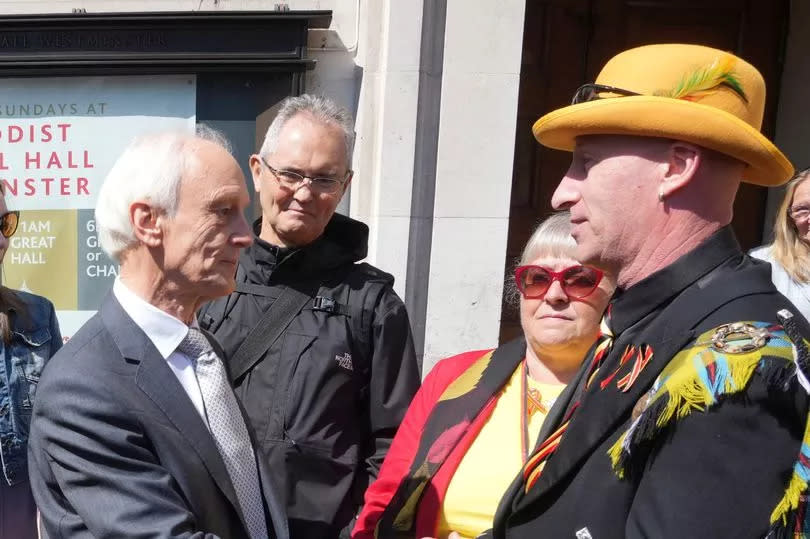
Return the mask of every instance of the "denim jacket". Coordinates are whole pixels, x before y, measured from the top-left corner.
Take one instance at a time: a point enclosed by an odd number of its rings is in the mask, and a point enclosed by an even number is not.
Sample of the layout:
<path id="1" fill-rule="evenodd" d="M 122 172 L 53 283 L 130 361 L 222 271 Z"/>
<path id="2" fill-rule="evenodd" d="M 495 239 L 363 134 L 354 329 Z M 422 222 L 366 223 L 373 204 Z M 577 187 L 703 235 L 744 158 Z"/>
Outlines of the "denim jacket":
<path id="1" fill-rule="evenodd" d="M 7 344 L 0 340 L 2 355 L 0 362 L 0 462 L 5 482 L 10 486 L 27 479 L 27 444 L 33 403 L 37 385 L 44 365 L 63 344 L 54 308 L 51 302 L 39 296 L 19 291 L 14 291 L 26 305 L 28 310 L 27 316 L 18 316 L 12 312 L 12 340 Z"/>

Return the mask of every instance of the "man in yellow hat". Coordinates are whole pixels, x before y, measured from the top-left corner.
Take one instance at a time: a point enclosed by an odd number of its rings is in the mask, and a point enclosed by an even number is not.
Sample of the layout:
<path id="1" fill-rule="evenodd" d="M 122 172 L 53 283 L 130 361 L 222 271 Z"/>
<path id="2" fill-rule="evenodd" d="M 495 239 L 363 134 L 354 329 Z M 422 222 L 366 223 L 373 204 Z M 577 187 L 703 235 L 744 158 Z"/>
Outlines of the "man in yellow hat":
<path id="1" fill-rule="evenodd" d="M 753 261 L 742 252 L 730 227 L 733 201 L 740 182 L 779 186 L 790 178 L 793 168 L 783 154 L 760 133 L 765 97 L 765 82 L 754 67 L 730 53 L 696 45 L 669 44 L 646 46 L 623 52 L 607 62 L 596 81 L 577 90 L 572 105 L 540 117 L 532 130 L 542 145 L 573 152 L 571 165 L 552 197 L 553 207 L 570 209 L 578 260 L 617 275 L 619 288 L 603 321 L 601 337 L 584 361 L 581 372 L 552 410 L 534 451 L 504 499 L 495 518 L 494 536 L 513 538 L 737 538 L 786 537 L 804 529 L 805 494 L 810 473 L 810 435 L 806 435 L 809 385 L 800 370 L 807 361 L 808 324 L 770 282 L 770 267 Z"/>

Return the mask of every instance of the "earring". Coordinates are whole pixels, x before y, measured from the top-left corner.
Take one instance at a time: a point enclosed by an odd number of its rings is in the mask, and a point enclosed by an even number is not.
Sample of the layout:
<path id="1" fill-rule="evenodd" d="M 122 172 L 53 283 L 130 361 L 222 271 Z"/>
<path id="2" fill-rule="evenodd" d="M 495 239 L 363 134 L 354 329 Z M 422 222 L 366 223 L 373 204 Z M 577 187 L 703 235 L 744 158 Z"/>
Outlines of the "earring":
<path id="1" fill-rule="evenodd" d="M 658 194 L 658 198 L 659 202 L 663 202 L 665 197 L 663 188 L 663 184 L 659 186 Z"/>

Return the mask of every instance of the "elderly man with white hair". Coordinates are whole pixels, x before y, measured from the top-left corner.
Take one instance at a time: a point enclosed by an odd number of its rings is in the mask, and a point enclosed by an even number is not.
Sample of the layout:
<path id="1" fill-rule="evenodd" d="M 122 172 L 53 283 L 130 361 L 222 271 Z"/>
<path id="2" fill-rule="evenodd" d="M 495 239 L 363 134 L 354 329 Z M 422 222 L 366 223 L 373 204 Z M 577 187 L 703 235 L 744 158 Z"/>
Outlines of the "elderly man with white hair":
<path id="1" fill-rule="evenodd" d="M 250 230 L 242 212 L 250 202 L 243 175 L 221 137 L 209 129 L 196 134 L 165 133 L 138 138 L 122 154 L 110 172 L 100 192 L 96 212 L 100 243 L 106 252 L 120 263 L 120 276 L 99 310 L 52 360 L 41 378 L 31 426 L 29 457 L 32 488 L 42 517 L 42 532 L 45 537 L 118 537 L 250 538 L 287 537 L 285 517 L 268 478 L 257 461 L 241 410 L 229 385 L 219 350 L 199 328 L 194 313 L 203 302 L 229 293 L 234 287 L 234 271 L 240 250 L 251 244 Z"/>

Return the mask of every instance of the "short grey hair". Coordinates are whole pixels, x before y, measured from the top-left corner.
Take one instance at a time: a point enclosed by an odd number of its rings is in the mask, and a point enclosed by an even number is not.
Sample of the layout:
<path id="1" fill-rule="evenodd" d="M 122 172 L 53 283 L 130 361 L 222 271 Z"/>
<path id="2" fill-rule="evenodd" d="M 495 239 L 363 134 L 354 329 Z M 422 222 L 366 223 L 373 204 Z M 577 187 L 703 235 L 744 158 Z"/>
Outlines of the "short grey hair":
<path id="1" fill-rule="evenodd" d="M 149 134 L 135 138 L 125 149 L 108 173 L 99 193 L 95 211 L 96 225 L 100 247 L 113 259 L 120 262 L 121 254 L 137 243 L 128 211 L 132 203 L 141 201 L 163 210 L 171 217 L 176 215 L 180 183 L 184 174 L 196 161 L 196 155 L 185 151 L 187 144 L 199 140 L 212 142 L 232 155 L 230 144 L 221 133 L 206 125 L 199 123 L 194 134 L 184 131 L 171 131 Z"/>
<path id="2" fill-rule="evenodd" d="M 539 223 L 525 245 L 521 255 L 515 262 L 514 266 L 529 264 L 534 260 L 541 256 L 574 258 L 576 243 L 571 234 L 570 212 L 565 210 L 554 213 Z M 505 298 L 507 304 L 514 306 L 519 305 L 520 295 L 511 272 L 507 277 L 505 289 Z"/>
<path id="3" fill-rule="evenodd" d="M 355 138 L 353 120 L 351 113 L 331 99 L 322 95 L 303 94 L 299 96 L 285 98 L 282 102 L 278 112 L 268 128 L 260 152 L 260 156 L 267 156 L 276 150 L 282 129 L 289 120 L 299 114 L 305 114 L 309 115 L 319 122 L 339 128 L 344 135 L 346 148 L 346 167 L 350 169 Z"/>
<path id="4" fill-rule="evenodd" d="M 577 244 L 571 235 L 570 213 L 566 211 L 561 211 L 553 214 L 540 223 L 532 234 L 525 246 L 520 258 L 520 265 L 527 264 L 542 255 L 553 257 L 572 257 Z"/>

